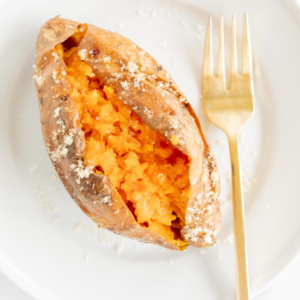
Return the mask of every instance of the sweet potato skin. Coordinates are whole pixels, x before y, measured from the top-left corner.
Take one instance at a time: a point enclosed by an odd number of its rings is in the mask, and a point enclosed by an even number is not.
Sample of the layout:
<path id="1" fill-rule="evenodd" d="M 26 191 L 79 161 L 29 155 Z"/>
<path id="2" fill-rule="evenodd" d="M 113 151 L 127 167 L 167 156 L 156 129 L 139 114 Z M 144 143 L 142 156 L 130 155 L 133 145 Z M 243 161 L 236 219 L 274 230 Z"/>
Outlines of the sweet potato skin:
<path id="1" fill-rule="evenodd" d="M 177 148 L 189 156 L 191 163 L 190 169 L 191 195 L 187 207 L 185 225 L 182 234 L 191 246 L 204 247 L 215 243 L 221 226 L 221 217 L 218 198 L 220 190 L 219 176 L 214 158 L 197 116 L 184 96 L 167 72 L 149 55 L 129 40 L 119 35 L 96 27 L 89 24 L 87 31 L 78 49 L 82 59 L 94 69 L 95 74 L 104 85 L 112 86 L 120 99 L 137 113 L 147 125 L 170 141 L 172 136 L 176 136 L 179 140 Z M 51 160 L 64 185 L 79 207 L 102 228 L 106 228 L 118 234 L 144 242 L 160 245 L 173 250 L 183 250 L 155 232 L 138 224 L 107 176 L 97 174 L 82 163 L 85 152 L 85 143 L 84 134 L 77 123 L 78 117 L 75 102 L 70 96 L 71 88 L 66 75 L 67 68 L 63 60 L 53 54 L 54 47 L 73 35 L 80 23 L 56 17 L 45 23 L 41 29 L 37 40 L 36 67 L 35 74 L 37 94 L 39 99 L 41 123 L 44 140 Z M 134 83 L 139 80 L 139 87 Z"/>

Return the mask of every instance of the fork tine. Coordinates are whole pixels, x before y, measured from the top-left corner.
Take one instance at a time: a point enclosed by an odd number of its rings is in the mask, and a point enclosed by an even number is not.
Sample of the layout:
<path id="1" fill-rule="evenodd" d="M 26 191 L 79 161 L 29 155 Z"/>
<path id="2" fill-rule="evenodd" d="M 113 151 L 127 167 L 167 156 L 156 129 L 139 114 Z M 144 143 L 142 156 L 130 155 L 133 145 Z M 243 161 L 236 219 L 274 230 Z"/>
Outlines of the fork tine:
<path id="1" fill-rule="evenodd" d="M 242 51 L 242 73 L 247 74 L 245 73 L 251 74 L 252 72 L 252 63 L 251 46 L 249 28 L 249 26 L 247 14 L 244 14 L 243 27 L 243 32 Z"/>
<path id="2" fill-rule="evenodd" d="M 218 63 L 218 76 L 222 78 L 224 82 L 225 79 L 224 64 L 224 29 L 223 20 L 223 16 L 222 14 L 220 18 L 219 33 L 219 44 Z"/>
<path id="3" fill-rule="evenodd" d="M 230 72 L 231 76 L 237 74 L 237 63 L 236 44 L 236 21 L 235 16 L 234 14 L 232 18 L 231 35 L 230 60 Z"/>
<path id="4" fill-rule="evenodd" d="M 209 22 L 206 33 L 205 45 L 204 49 L 203 68 L 203 76 L 212 76 L 213 74 L 213 67 L 212 48 L 212 19 L 213 18 L 209 17 Z"/>

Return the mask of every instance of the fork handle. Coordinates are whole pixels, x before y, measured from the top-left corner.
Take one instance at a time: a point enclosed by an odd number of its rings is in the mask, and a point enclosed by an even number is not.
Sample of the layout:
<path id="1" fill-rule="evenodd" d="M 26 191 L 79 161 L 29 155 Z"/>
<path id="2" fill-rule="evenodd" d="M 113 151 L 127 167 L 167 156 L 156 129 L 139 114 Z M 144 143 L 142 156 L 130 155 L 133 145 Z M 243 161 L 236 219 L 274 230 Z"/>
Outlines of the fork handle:
<path id="1" fill-rule="evenodd" d="M 234 135 L 228 135 L 228 139 L 229 143 L 231 160 L 232 189 L 233 220 L 235 243 L 236 274 L 237 292 L 237 300 L 250 300 L 249 292 L 248 269 L 247 263 L 246 246 L 245 235 L 244 212 L 243 187 L 242 189 L 242 175 L 240 165 L 240 160 L 238 140 L 238 134 Z"/>

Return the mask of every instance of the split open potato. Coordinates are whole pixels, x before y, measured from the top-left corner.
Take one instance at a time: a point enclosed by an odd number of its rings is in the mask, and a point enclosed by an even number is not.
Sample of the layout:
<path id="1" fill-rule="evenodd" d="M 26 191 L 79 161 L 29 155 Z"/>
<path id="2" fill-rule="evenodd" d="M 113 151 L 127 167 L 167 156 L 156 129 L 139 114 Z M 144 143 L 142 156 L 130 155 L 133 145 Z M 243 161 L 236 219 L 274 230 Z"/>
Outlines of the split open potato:
<path id="1" fill-rule="evenodd" d="M 221 224 L 221 217 L 219 205 L 219 175 L 213 154 L 196 115 L 188 101 L 167 72 L 148 54 L 128 39 L 117 34 L 88 24 L 83 24 L 57 17 L 46 22 L 41 29 L 37 40 L 35 73 L 34 77 L 39 100 L 42 131 L 49 155 L 56 170 L 69 193 L 83 211 L 101 227 L 127 237 L 177 250 L 183 250 L 189 245 L 196 247 L 204 247 L 215 243 Z"/>

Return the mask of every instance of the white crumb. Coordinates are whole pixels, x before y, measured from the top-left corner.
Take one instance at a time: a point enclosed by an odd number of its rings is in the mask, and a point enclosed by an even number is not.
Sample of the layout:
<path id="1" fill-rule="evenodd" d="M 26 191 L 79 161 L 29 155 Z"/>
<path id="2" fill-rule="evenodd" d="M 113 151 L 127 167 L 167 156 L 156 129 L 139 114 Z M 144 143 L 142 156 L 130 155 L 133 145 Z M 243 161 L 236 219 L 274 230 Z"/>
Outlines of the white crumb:
<path id="1" fill-rule="evenodd" d="M 54 118 L 57 118 L 59 115 L 60 107 L 59 107 L 55 109 L 54 112 Z"/>
<path id="2" fill-rule="evenodd" d="M 83 229 L 84 228 L 84 224 L 80 223 L 79 223 L 75 226 L 74 226 L 73 230 L 75 231 L 79 231 Z"/>
<path id="3" fill-rule="evenodd" d="M 204 26 L 199 24 L 195 26 L 195 29 L 200 32 L 204 32 Z"/>
<path id="4" fill-rule="evenodd" d="M 60 162 L 62 158 L 66 157 L 68 153 L 68 146 L 69 146 L 73 143 L 74 139 L 74 135 L 71 131 L 69 134 L 64 136 L 64 139 L 62 143 L 57 147 L 55 151 L 50 151 L 50 155 L 53 161 L 56 162 Z M 63 126 L 58 120 L 57 124 L 58 123 L 61 124 L 61 128 Z M 54 138 L 54 133 L 53 136 Z"/>
<path id="5" fill-rule="evenodd" d="M 50 54 L 54 57 L 55 61 L 58 61 L 60 57 L 59 57 L 57 53 L 53 52 Z"/>
<path id="6" fill-rule="evenodd" d="M 87 59 L 88 53 L 87 49 L 83 49 L 79 51 L 78 54 L 80 56 L 81 60 L 83 60 Z"/>
<path id="7" fill-rule="evenodd" d="M 124 82 L 121 82 L 122 87 L 126 90 L 130 89 L 129 88 L 129 85 L 127 81 L 122 81 Z"/>
<path id="8" fill-rule="evenodd" d="M 36 165 L 34 165 L 30 168 L 29 173 L 32 174 L 38 169 L 38 166 Z"/>
<path id="9" fill-rule="evenodd" d="M 78 184 L 80 184 L 80 180 L 84 178 L 88 178 L 89 176 L 93 171 L 92 172 L 93 167 L 85 167 L 82 161 L 80 160 L 79 160 L 77 165 L 73 164 L 70 166 L 76 173 L 77 171 L 77 180 L 76 180 Z"/>
<path id="10" fill-rule="evenodd" d="M 116 251 L 119 255 L 120 254 L 123 252 L 124 245 L 122 244 L 118 244 L 116 247 Z"/>
<path id="11" fill-rule="evenodd" d="M 41 76 L 34 75 L 33 78 L 39 86 L 42 86 L 45 82 L 45 78 Z"/>
<path id="12" fill-rule="evenodd" d="M 222 213 L 223 211 L 223 213 L 228 211 L 232 211 L 232 202 L 231 198 L 223 202 L 221 202 L 221 206 L 220 207 Z"/>
<path id="13" fill-rule="evenodd" d="M 108 57 L 103 58 L 103 61 L 107 63 L 110 62 L 111 62 L 111 57 L 108 56 Z"/>
<path id="14" fill-rule="evenodd" d="M 230 234 L 226 237 L 222 239 L 224 240 L 222 240 L 224 244 L 233 244 L 234 240 L 234 234 L 232 233 Z"/>

